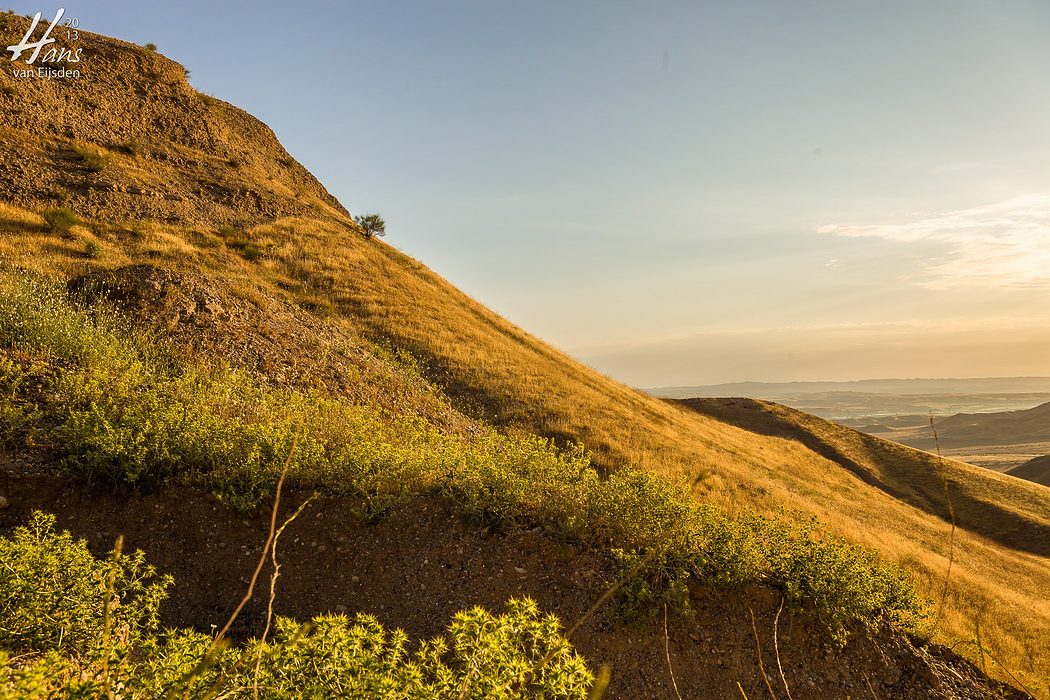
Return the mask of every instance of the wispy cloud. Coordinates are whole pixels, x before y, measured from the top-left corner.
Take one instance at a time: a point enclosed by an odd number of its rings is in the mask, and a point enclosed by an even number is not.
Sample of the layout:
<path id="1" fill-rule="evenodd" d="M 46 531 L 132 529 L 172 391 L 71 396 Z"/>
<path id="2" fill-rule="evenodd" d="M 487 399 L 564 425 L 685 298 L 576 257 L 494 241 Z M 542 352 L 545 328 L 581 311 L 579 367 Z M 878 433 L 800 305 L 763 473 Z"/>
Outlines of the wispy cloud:
<path id="1" fill-rule="evenodd" d="M 925 268 L 925 277 L 917 283 L 932 288 L 947 288 L 961 286 L 999 286 L 1050 287 L 1050 192 L 1012 198 L 992 205 L 919 216 L 904 222 L 861 225 L 832 224 L 819 228 L 817 232 L 848 237 L 875 237 L 903 243 L 931 243 L 940 250 Z"/>

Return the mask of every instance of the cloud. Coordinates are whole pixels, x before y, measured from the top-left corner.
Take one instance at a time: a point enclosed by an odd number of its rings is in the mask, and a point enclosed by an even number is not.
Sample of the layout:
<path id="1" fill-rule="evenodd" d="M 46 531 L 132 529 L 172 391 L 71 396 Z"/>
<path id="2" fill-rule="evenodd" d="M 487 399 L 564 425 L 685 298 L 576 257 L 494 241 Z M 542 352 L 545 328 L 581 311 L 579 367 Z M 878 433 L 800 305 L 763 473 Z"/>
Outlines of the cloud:
<path id="1" fill-rule="evenodd" d="M 819 228 L 817 232 L 846 237 L 876 237 L 895 242 L 932 244 L 936 252 L 925 268 L 925 275 L 917 284 L 931 288 L 942 289 L 963 286 L 1050 287 L 1050 192 L 1013 198 L 991 205 L 921 216 L 905 222 L 861 225 L 830 224 Z"/>

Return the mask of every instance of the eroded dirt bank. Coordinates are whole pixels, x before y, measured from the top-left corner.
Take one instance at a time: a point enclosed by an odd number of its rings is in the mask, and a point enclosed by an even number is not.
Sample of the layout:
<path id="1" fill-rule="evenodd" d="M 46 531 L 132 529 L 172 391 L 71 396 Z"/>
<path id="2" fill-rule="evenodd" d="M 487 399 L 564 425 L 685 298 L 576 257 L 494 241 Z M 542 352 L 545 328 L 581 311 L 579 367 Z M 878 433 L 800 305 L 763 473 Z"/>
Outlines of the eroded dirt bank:
<path id="1" fill-rule="evenodd" d="M 510 597 L 528 594 L 570 626 L 600 597 L 613 570 L 611 562 L 597 554 L 554 541 L 536 531 L 497 533 L 463 521 L 440 499 L 416 500 L 373 522 L 362 520 L 352 500 L 318 497 L 286 531 L 278 548 L 283 571 L 278 585 L 277 613 L 302 619 L 324 611 L 367 612 L 417 638 L 439 634 L 455 611 L 478 604 L 496 610 Z M 919 650 L 900 635 L 885 629 L 874 635 L 855 634 L 843 649 L 837 647 L 810 613 L 782 613 L 776 642 L 784 675 L 781 679 L 773 637 L 779 594 L 771 589 L 751 587 L 732 591 L 695 589 L 695 615 L 688 617 L 670 612 L 665 639 L 662 614 L 648 621 L 620 625 L 601 613 L 581 627 L 572 640 L 594 667 L 607 663 L 613 671 L 608 698 L 675 698 L 667 656 L 682 698 L 732 698 L 771 698 L 796 698 L 935 698 L 1024 697 L 1007 688 L 986 685 L 975 668 L 942 649 Z M 144 549 L 156 567 L 175 576 L 176 584 L 163 608 L 164 625 L 202 628 L 223 624 L 244 592 L 265 538 L 269 513 L 240 514 L 200 491 L 175 487 L 143 496 L 106 487 L 85 488 L 38 467 L 8 459 L 0 472 L 0 492 L 10 503 L 0 514 L 0 530 L 5 532 L 25 521 L 32 508 L 56 513 L 60 526 L 87 540 L 97 555 L 109 550 L 117 534 L 124 534 L 127 547 Z M 265 584 L 240 617 L 235 631 L 242 636 L 258 632 L 265 618 Z M 762 677 L 751 615 L 753 610 L 765 670 L 772 692 Z M 282 510 L 289 514 L 306 496 L 288 493 Z"/>

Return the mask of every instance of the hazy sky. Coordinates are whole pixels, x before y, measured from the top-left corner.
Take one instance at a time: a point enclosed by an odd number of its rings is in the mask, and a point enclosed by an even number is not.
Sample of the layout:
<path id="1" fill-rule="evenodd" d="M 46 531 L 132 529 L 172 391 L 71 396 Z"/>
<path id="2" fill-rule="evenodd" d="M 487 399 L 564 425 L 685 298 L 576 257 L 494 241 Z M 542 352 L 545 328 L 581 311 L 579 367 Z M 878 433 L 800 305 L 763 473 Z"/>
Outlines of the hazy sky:
<path id="1" fill-rule="evenodd" d="M 161 52 L 191 68 L 194 87 L 243 107 L 272 126 L 286 146 L 353 212 L 378 210 L 388 221 L 388 240 L 521 326 L 620 379 L 643 386 L 726 381 L 1050 374 L 1050 2 L 699 2 L 528 0 L 324 2 L 69 2 L 64 7 L 87 28 L 141 43 L 156 42 Z M 53 14 L 58 5 L 17 2 L 17 12 Z"/>

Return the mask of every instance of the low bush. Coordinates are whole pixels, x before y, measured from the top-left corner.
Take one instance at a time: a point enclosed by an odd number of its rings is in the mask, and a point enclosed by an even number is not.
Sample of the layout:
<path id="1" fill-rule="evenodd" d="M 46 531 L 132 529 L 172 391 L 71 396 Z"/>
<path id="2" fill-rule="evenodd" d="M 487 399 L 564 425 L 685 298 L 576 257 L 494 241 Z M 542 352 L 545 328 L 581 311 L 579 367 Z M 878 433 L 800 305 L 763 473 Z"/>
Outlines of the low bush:
<path id="1" fill-rule="evenodd" d="M 264 250 L 257 244 L 250 241 L 241 240 L 230 243 L 230 246 L 239 252 L 241 256 L 250 262 L 255 262 L 264 257 Z"/>
<path id="2" fill-rule="evenodd" d="M 217 645 L 211 636 L 188 630 L 158 632 L 157 609 L 173 580 L 156 576 L 141 552 L 99 560 L 91 555 L 84 542 L 54 530 L 54 516 L 37 513 L 9 539 L 0 537 L 0 697 L 105 697 L 142 698 L 179 697 L 277 698 L 298 697 L 415 698 L 474 698 L 507 697 L 586 698 L 593 679 L 584 662 L 562 635 L 558 618 L 542 614 L 530 599 L 511 600 L 499 616 L 480 608 L 456 613 L 445 635 L 419 643 L 413 651 L 402 631 L 389 632 L 371 615 L 323 615 L 303 625 L 286 618 L 277 618 L 273 640 L 250 640 L 242 646 Z"/>
<path id="3" fill-rule="evenodd" d="M 68 532 L 55 533 L 53 516 L 37 512 L 26 527 L 18 528 L 10 539 L 0 538 L 0 610 L 0 648 L 20 651 L 83 654 L 90 652 L 104 636 L 104 623 L 111 631 L 132 644 L 157 631 L 159 607 L 170 579 L 157 577 L 154 569 L 145 564 L 143 552 L 101 560 L 94 558 L 83 542 L 74 540 Z M 118 606 L 112 605 L 113 598 L 121 600 Z"/>
<path id="4" fill-rule="evenodd" d="M 50 231 L 57 233 L 66 233 L 73 226 L 79 224 L 79 219 L 73 211 L 68 208 L 57 208 L 45 210 L 41 215 L 46 222 Z"/>
<path id="5" fill-rule="evenodd" d="M 74 148 L 73 151 L 77 161 L 88 171 L 94 173 L 100 173 L 107 167 L 109 160 L 108 156 L 89 149 L 79 148 Z"/>

